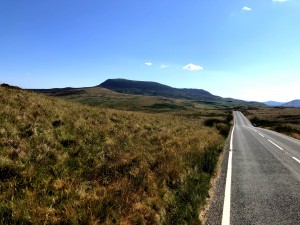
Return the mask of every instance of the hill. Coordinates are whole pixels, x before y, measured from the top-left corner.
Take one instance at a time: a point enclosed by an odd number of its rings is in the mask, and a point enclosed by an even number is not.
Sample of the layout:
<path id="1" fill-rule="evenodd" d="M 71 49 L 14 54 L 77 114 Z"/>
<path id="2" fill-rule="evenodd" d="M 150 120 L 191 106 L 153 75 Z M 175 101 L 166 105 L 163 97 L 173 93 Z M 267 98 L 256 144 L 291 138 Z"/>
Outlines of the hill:
<path id="1" fill-rule="evenodd" d="M 123 79 L 109 79 L 99 85 L 101 87 L 121 93 L 154 96 L 161 96 L 178 99 L 178 98 L 190 100 L 217 100 L 221 98 L 213 95 L 205 90 L 199 89 L 180 89 L 169 87 L 169 86 L 154 82 L 136 81 L 129 80 Z"/>
<path id="2" fill-rule="evenodd" d="M 298 99 L 288 102 L 285 103 L 283 102 L 269 101 L 263 103 L 267 105 L 269 105 L 267 106 L 280 107 L 291 107 L 300 108 L 300 100 Z"/>
<path id="3" fill-rule="evenodd" d="M 205 107 L 214 107 L 223 108 L 240 106 L 259 107 L 265 106 L 264 104 L 255 102 L 249 102 L 228 98 L 223 98 L 212 94 L 204 90 L 198 89 L 178 89 L 154 82 L 136 81 L 121 79 L 110 79 L 95 87 L 77 88 L 65 88 L 43 89 L 35 89 L 31 91 L 45 93 L 52 96 L 59 96 L 69 100 L 73 100 L 92 105 L 102 105 L 106 107 L 130 110 L 134 110 L 145 111 L 150 110 L 154 111 L 161 110 L 165 110 L 177 108 L 179 109 Z"/>
<path id="4" fill-rule="evenodd" d="M 298 99 L 296 100 L 295 100 L 282 104 L 282 106 L 287 107 L 291 107 L 300 108 L 300 100 Z"/>
<path id="5" fill-rule="evenodd" d="M 199 224 L 199 210 L 204 204 L 217 161 L 230 127 L 230 118 L 225 110 L 200 110 L 189 112 L 152 114 L 137 112 L 128 112 L 89 106 L 22 90 L 0 87 L 0 164 L 0 224 Z"/>
<path id="6" fill-rule="evenodd" d="M 1 83 L 0 86 L 3 87 L 11 89 L 15 89 L 19 90 L 22 88 L 19 87 L 10 85 L 5 83 Z"/>
<path id="7" fill-rule="evenodd" d="M 284 104 L 283 102 L 272 101 L 268 101 L 266 102 L 262 102 L 265 104 L 269 106 L 273 106 L 271 107 L 276 106 L 280 106 Z"/>
<path id="8" fill-rule="evenodd" d="M 156 96 L 160 96 L 177 99 L 184 99 L 215 106 L 223 106 L 248 105 L 261 105 L 258 103 L 248 102 L 231 98 L 223 98 L 219 96 L 216 96 L 204 90 L 200 89 L 186 89 L 188 88 L 181 89 L 175 88 L 158 83 L 154 82 L 139 81 L 135 81 L 123 79 L 109 79 L 98 86 L 103 87 L 120 93 L 135 94 L 141 95 Z"/>

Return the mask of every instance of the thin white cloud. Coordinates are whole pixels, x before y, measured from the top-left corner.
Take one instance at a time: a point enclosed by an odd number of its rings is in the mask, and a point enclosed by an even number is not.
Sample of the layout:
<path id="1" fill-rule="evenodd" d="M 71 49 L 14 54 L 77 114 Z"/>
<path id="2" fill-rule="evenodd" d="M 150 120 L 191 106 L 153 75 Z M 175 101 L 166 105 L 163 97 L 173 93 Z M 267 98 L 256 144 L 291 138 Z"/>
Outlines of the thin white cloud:
<path id="1" fill-rule="evenodd" d="M 152 66 L 154 64 L 151 62 L 145 62 L 144 65 L 148 66 Z"/>
<path id="2" fill-rule="evenodd" d="M 165 64 L 161 64 L 160 68 L 162 68 L 162 69 L 170 67 L 170 65 Z"/>
<path id="3" fill-rule="evenodd" d="M 184 70 L 193 71 L 197 71 L 205 69 L 204 68 L 200 66 L 192 64 L 193 63 L 191 63 L 187 65 L 182 68 Z"/>
<path id="4" fill-rule="evenodd" d="M 274 2 L 278 2 L 281 3 L 289 1 L 287 0 L 271 0 Z"/>
<path id="5" fill-rule="evenodd" d="M 253 9 L 247 6 L 245 6 L 241 9 L 244 11 L 251 11 Z"/>

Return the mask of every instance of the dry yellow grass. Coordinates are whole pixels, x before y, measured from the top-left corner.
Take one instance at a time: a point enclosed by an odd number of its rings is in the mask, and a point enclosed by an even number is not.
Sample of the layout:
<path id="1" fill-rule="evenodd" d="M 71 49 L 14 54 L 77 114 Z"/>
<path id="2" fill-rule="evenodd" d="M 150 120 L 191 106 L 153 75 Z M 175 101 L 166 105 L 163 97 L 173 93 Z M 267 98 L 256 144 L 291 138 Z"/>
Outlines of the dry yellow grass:
<path id="1" fill-rule="evenodd" d="M 121 111 L 83 105 L 24 91 L 0 87 L 0 190 L 0 224 L 142 224 L 198 224 L 198 209 L 203 205 L 208 192 L 210 178 L 213 174 L 217 159 L 222 147 L 224 140 L 215 127 L 205 127 L 203 124 L 211 112 L 173 114 L 152 114 Z M 225 112 L 218 112 L 220 117 L 224 116 Z"/>

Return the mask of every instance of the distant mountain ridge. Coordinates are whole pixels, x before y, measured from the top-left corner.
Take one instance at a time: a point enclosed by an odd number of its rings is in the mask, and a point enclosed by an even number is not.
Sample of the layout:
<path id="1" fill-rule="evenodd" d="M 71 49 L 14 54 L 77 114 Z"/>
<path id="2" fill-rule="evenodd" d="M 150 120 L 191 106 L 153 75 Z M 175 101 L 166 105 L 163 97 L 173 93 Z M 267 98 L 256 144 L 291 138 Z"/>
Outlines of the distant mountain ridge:
<path id="1" fill-rule="evenodd" d="M 109 79 L 97 86 L 104 88 L 115 91 L 121 93 L 141 95 L 156 96 L 162 96 L 172 98 L 181 98 L 189 100 L 218 100 L 223 98 L 213 95 L 207 91 L 200 89 L 179 89 L 175 88 L 155 82 L 139 81 L 135 81 L 123 79 Z"/>
<path id="2" fill-rule="evenodd" d="M 201 102 L 208 104 L 228 106 L 240 105 L 257 106 L 264 106 L 264 103 L 253 102 L 249 102 L 241 100 L 230 98 L 223 98 L 219 96 L 214 95 L 209 92 L 202 89 L 175 88 L 155 82 L 140 81 L 136 81 L 123 79 L 109 79 L 97 86 L 100 87 L 105 88 L 116 92 L 128 94 L 142 95 L 153 96 L 159 96 L 178 99 L 183 99 Z"/>
<path id="3" fill-rule="evenodd" d="M 214 95 L 209 92 L 201 89 L 175 88 L 162 84 L 156 82 L 142 81 L 138 81 L 122 79 L 108 79 L 99 85 L 92 87 L 72 88 L 68 87 L 64 88 L 40 89 L 29 89 L 32 91 L 43 93 L 53 96 L 68 97 L 66 98 L 79 99 L 80 101 L 91 102 L 97 102 L 101 100 L 100 92 L 105 92 L 105 89 L 115 93 L 126 95 L 138 95 L 142 96 L 155 97 L 160 97 L 172 99 L 183 100 L 206 105 L 217 107 L 230 107 L 241 106 L 260 107 L 266 106 L 265 104 L 256 102 L 249 102 L 241 100 L 230 98 L 223 98 L 219 96 Z M 94 96 L 97 91 L 99 94 L 98 96 Z M 104 97 L 103 101 L 106 101 Z M 100 100 L 95 100 L 98 98 Z"/>

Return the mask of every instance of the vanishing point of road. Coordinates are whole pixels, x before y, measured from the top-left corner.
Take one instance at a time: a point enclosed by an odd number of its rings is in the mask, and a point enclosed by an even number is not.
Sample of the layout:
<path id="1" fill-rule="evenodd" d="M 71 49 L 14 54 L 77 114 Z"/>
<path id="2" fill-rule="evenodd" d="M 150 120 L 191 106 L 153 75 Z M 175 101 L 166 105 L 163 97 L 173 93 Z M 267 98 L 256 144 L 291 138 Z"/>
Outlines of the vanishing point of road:
<path id="1" fill-rule="evenodd" d="M 300 224 L 300 141 L 270 130 L 254 127 L 241 112 L 234 112 L 234 127 L 231 134 L 230 144 L 230 148 L 224 159 L 222 170 L 211 205 L 210 209 L 208 213 L 207 224 L 238 225 L 258 224 L 259 225 L 268 224 L 277 225 L 295 225 Z"/>

